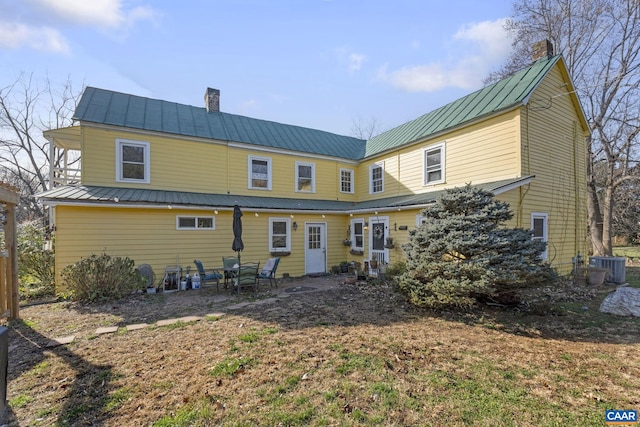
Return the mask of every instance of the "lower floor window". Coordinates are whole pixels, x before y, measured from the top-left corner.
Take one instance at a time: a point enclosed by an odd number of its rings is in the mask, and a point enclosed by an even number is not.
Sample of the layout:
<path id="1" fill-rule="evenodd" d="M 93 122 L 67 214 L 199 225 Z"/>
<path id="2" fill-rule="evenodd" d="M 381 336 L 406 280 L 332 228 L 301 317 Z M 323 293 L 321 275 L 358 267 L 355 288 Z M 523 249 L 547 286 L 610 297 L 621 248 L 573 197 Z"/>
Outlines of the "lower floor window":
<path id="1" fill-rule="evenodd" d="M 178 216 L 176 220 L 176 228 L 182 230 L 189 229 L 187 230 L 204 229 L 211 230 L 215 229 L 215 217 L 183 216 Z"/>
<path id="2" fill-rule="evenodd" d="M 287 218 L 269 218 L 269 251 L 290 251 L 290 220 Z"/>

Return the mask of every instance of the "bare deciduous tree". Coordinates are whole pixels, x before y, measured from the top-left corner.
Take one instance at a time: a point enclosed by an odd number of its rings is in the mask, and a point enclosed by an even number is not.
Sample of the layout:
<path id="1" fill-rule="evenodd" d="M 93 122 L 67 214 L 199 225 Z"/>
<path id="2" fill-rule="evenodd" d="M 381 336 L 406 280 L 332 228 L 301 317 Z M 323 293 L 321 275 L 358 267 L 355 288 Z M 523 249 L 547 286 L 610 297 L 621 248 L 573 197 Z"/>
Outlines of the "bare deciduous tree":
<path id="1" fill-rule="evenodd" d="M 507 63 L 499 70 L 491 74 L 486 82 L 493 81 L 529 64 L 533 42 L 547 38 L 552 41 L 556 52 L 563 55 L 573 79 L 590 125 L 591 137 L 588 141 L 587 178 L 588 182 L 587 207 L 592 250 L 595 255 L 612 255 L 613 212 L 616 195 L 623 183 L 639 178 L 632 171 L 637 164 L 638 135 L 640 127 L 640 0 L 516 0 L 514 4 L 514 17 L 508 21 L 507 26 L 513 37 L 513 52 Z M 605 173 L 597 173 L 596 169 L 604 169 Z"/>
<path id="2" fill-rule="evenodd" d="M 44 213 L 32 196 L 49 188 L 49 167 L 61 165 L 62 153 L 55 150 L 54 158 L 50 160 L 50 144 L 43 135 L 44 130 L 67 126 L 71 124 L 71 117 L 80 94 L 74 91 L 69 79 L 58 89 L 53 88 L 48 78 L 41 82 L 37 81 L 33 76 L 23 73 L 16 80 L 0 89 L 0 179 L 21 189 L 21 208 L 19 212 L 22 219 L 32 219 L 44 217 Z"/>
<path id="3" fill-rule="evenodd" d="M 371 117 L 371 118 L 367 120 L 360 118 L 352 120 L 352 125 L 351 132 L 354 137 L 365 140 L 371 139 L 372 137 L 376 136 L 382 132 L 380 123 L 375 117 Z"/>

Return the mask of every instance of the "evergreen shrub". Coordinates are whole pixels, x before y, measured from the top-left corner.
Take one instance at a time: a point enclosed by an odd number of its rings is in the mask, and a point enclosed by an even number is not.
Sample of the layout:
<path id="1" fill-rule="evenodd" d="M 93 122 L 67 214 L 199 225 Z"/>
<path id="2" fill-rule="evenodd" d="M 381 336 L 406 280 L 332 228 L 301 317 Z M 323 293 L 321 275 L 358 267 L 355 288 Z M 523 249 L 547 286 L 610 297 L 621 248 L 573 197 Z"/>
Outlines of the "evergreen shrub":
<path id="1" fill-rule="evenodd" d="M 449 306 L 468 307 L 480 300 L 492 300 L 498 302 L 516 302 L 518 291 L 527 288 L 539 286 L 557 278 L 555 271 L 540 258 L 546 247 L 546 243 L 532 238 L 532 231 L 519 228 L 508 228 L 503 224 L 514 216 L 507 203 L 496 200 L 491 192 L 468 185 L 464 187 L 446 190 L 436 203 L 422 211 L 426 221 L 410 233 L 409 242 L 402 246 L 406 253 L 407 265 L 406 271 L 397 278 L 396 283 L 399 289 L 407 295 L 411 303 L 419 306 L 435 308 Z"/>

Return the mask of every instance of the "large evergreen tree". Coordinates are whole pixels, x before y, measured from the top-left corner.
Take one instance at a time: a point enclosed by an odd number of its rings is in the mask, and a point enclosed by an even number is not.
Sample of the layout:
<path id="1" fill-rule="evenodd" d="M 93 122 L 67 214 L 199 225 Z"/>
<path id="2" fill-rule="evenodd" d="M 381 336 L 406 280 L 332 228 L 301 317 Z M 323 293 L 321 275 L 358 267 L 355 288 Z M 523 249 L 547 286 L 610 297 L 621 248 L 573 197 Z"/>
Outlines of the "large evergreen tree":
<path id="1" fill-rule="evenodd" d="M 407 294 L 413 304 L 426 307 L 455 306 L 463 307 L 472 305 L 480 298 L 491 298 L 502 302 L 508 296 L 511 301 L 518 290 L 543 283 L 553 276 L 553 271 L 541 258 L 547 243 L 532 239 L 532 231 L 519 228 L 507 228 L 503 224 L 514 216 L 508 204 L 495 199 L 490 192 L 469 185 L 465 187 L 446 190 L 434 205 L 424 210 L 425 221 L 420 227 L 410 232 L 409 242 L 404 246 L 407 258 L 407 270 L 398 279 L 399 288 Z"/>

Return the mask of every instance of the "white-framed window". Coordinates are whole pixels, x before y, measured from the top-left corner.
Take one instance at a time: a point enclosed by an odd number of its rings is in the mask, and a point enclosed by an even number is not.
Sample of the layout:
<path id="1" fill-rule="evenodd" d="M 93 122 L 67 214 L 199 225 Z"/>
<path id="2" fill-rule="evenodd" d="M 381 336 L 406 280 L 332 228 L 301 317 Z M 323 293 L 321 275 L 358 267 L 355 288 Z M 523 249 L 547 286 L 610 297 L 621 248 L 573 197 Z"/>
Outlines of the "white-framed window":
<path id="1" fill-rule="evenodd" d="M 350 238 L 352 243 L 351 244 L 351 249 L 358 250 L 364 250 L 364 223 L 365 223 L 364 219 L 351 219 L 351 234 Z"/>
<path id="2" fill-rule="evenodd" d="M 121 139 L 116 139 L 116 182 L 123 182 L 150 183 L 150 146 L 149 142 L 137 141 Z"/>
<path id="3" fill-rule="evenodd" d="M 345 193 L 354 193 L 354 170 L 341 168 L 340 171 L 340 192 Z"/>
<path id="4" fill-rule="evenodd" d="M 291 246 L 290 241 L 290 218 L 277 218 L 269 218 L 269 251 L 290 251 Z"/>
<path id="5" fill-rule="evenodd" d="M 421 214 L 417 214 L 416 217 L 416 227 L 419 227 L 427 221 L 427 217 Z"/>
<path id="6" fill-rule="evenodd" d="M 445 143 L 443 142 L 423 149 L 423 181 L 424 185 L 431 185 L 445 182 Z"/>
<path id="7" fill-rule="evenodd" d="M 303 162 L 295 162 L 295 169 L 296 175 L 295 179 L 296 183 L 296 192 L 308 192 L 315 193 L 315 163 Z"/>
<path id="8" fill-rule="evenodd" d="M 370 183 L 369 190 L 370 194 L 382 193 L 384 190 L 384 163 L 377 163 L 370 166 Z"/>
<path id="9" fill-rule="evenodd" d="M 548 240 L 548 214 L 541 212 L 531 212 L 531 229 L 533 233 L 533 240 L 541 240 L 546 243 Z M 541 255 L 542 260 L 548 260 L 548 246 Z"/>
<path id="10" fill-rule="evenodd" d="M 248 156 L 248 188 L 250 189 L 271 190 L 272 186 L 272 165 L 271 158 L 252 156 Z"/>
<path id="11" fill-rule="evenodd" d="M 176 216 L 176 230 L 215 230 L 215 217 L 211 216 Z"/>

